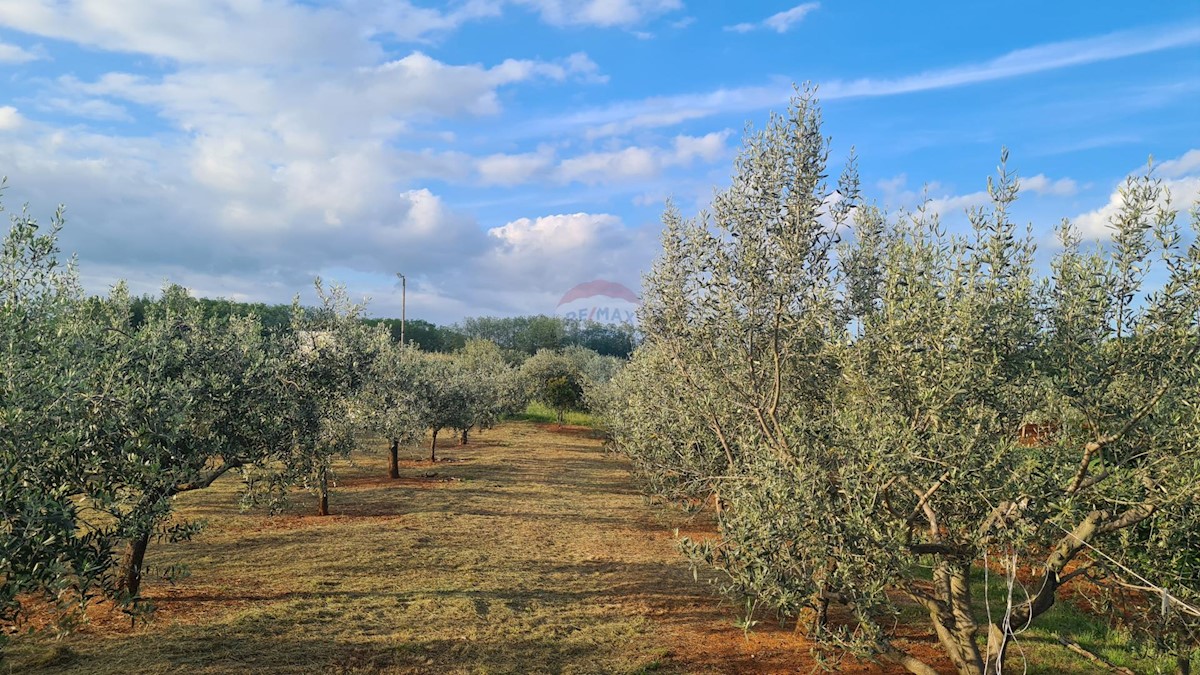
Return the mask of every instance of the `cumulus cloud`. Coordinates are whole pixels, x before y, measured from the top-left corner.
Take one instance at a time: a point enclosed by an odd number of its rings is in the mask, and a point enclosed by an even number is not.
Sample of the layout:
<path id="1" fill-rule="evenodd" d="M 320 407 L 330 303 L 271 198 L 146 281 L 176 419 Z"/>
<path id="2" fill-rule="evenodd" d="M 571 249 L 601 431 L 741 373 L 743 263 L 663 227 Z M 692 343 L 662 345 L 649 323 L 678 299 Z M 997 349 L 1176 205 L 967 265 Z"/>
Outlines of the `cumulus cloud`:
<path id="1" fill-rule="evenodd" d="M 1179 210 L 1186 211 L 1200 201 L 1200 149 L 1192 149 L 1181 156 L 1155 166 L 1153 175 L 1161 180 L 1164 192 L 1160 201 L 1160 205 Z M 1105 204 L 1098 208 L 1078 215 L 1074 220 L 1084 237 L 1096 239 L 1108 239 L 1112 233 L 1110 223 L 1124 205 L 1124 197 L 1122 191 L 1124 180 L 1111 191 Z M 1130 175 L 1137 175 L 1142 172 L 1136 172 Z"/>
<path id="2" fill-rule="evenodd" d="M 1200 173 L 1200 149 L 1193 149 L 1176 159 L 1166 161 L 1156 166 L 1155 171 L 1156 175 L 1165 179 L 1173 179 Z"/>
<path id="3" fill-rule="evenodd" d="M 488 277 L 506 279 L 511 301 L 524 302 L 526 307 L 537 307 L 539 311 L 551 311 L 563 292 L 579 283 L 597 278 L 614 280 L 636 288 L 640 272 L 649 263 L 655 249 L 654 241 L 657 231 L 626 227 L 620 218 L 611 214 L 582 212 L 518 219 L 488 231 L 489 236 L 498 245 L 479 261 L 479 273 Z M 485 283 L 480 286 L 485 294 L 491 286 Z"/>
<path id="4" fill-rule="evenodd" d="M 608 269 L 628 284 L 637 282 L 637 233 L 610 215 L 555 225 L 555 216 L 516 218 L 489 235 L 487 223 L 455 206 L 452 190 L 428 182 L 512 185 L 550 176 L 559 158 L 553 146 L 476 156 L 462 150 L 489 147 L 454 129 L 480 117 L 503 115 L 520 85 L 601 84 L 608 80 L 598 64 L 582 51 L 544 59 L 499 59 L 485 63 L 455 63 L 433 57 L 429 49 L 396 49 L 397 42 L 429 42 L 472 21 L 495 17 L 519 2 L 553 25 L 632 28 L 680 6 L 678 0 L 464 0 L 437 7 L 349 0 L 324 5 L 290 0 L 125 3 L 112 0 L 33 0 L 0 4 L 0 27 L 82 46 L 91 51 L 133 55 L 120 72 L 41 79 L 29 108 L 0 107 L 0 158 L 13 183 L 5 197 L 45 210 L 62 201 L 69 206 L 63 249 L 80 252 L 84 281 L 95 292 L 123 277 L 139 292 L 152 292 L 167 278 L 205 294 L 284 302 L 319 274 L 380 295 L 375 306 L 385 313 L 394 306 L 388 284 L 394 270 L 403 270 L 411 279 L 410 309 L 434 320 L 453 320 L 468 312 L 543 311 L 526 292 L 546 280 L 578 281 L 576 271 Z M 703 161 L 717 150 L 700 137 L 662 148 L 658 163 Z M 41 55 L 0 43 L 0 61 L 17 62 Z M 68 115 L 69 127 L 37 121 Z M 561 261 L 539 262 L 550 250 L 562 253 Z"/>
<path id="5" fill-rule="evenodd" d="M 699 159 L 706 162 L 714 162 L 723 157 L 727 151 L 727 141 L 732 132 L 728 129 L 718 132 L 713 132 L 700 137 L 683 135 L 676 136 L 674 140 L 673 153 L 665 160 L 669 164 L 677 164 L 688 165 L 694 160 Z"/>
<path id="6" fill-rule="evenodd" d="M 141 0 L 135 4 L 118 0 L 29 0 L 0 4 L 0 24 L 27 33 L 74 42 L 115 52 L 147 54 L 186 63 L 277 64 L 324 62 L 343 63 L 370 58 L 378 49 L 358 38 L 361 29 L 352 16 L 334 9 L 276 0 L 249 3 L 227 0 L 210 3 L 180 3 L 169 0 Z"/>
<path id="7" fill-rule="evenodd" d="M 592 184 L 619 182 L 653 177 L 659 175 L 665 168 L 690 165 L 698 160 L 711 163 L 725 156 L 728 152 L 727 141 L 731 133 L 729 129 L 700 136 L 679 135 L 674 138 L 671 146 L 663 148 L 632 146 L 620 150 L 590 153 L 563 160 L 558 167 L 556 176 L 559 181 Z"/>
<path id="8" fill-rule="evenodd" d="M 724 30 L 739 33 L 746 33 L 761 29 L 770 30 L 782 34 L 787 32 L 793 27 L 801 22 L 809 14 L 819 8 L 819 2 L 810 2 L 793 7 L 787 10 L 776 13 L 759 22 L 747 22 L 726 26 Z"/>
<path id="9" fill-rule="evenodd" d="M 593 243 L 600 233 L 620 226 L 620 218 L 609 214 L 576 213 L 539 217 L 535 219 L 522 218 L 489 230 L 488 234 L 504 242 L 506 251 L 520 255 L 550 255 L 562 253 Z"/>
<path id="10" fill-rule="evenodd" d="M 39 54 L 16 45 L 0 42 L 0 64 L 21 64 L 36 60 L 42 57 Z"/>
<path id="11" fill-rule="evenodd" d="M 985 190 L 961 195 L 947 195 L 929 199 L 926 203 L 926 211 L 940 215 L 950 215 L 963 213 L 971 209 L 985 205 L 989 202 L 989 195 Z"/>
<path id="12" fill-rule="evenodd" d="M 582 71 L 589 74 L 588 61 L 572 56 L 559 63 L 510 59 L 492 66 L 447 64 L 418 51 L 373 67 L 284 73 L 254 69 L 184 69 L 156 78 L 126 73 L 109 73 L 90 83 L 64 77 L 58 85 L 71 100 L 114 100 L 150 108 L 188 134 L 172 149 L 197 185 L 213 191 L 216 203 L 224 203 L 219 222 L 260 230 L 287 229 L 301 210 L 316 209 L 328 224 L 358 219 L 370 199 L 388 200 L 388 191 L 420 179 L 466 180 L 474 174 L 472 158 L 461 152 L 397 147 L 394 141 L 413 124 L 439 118 L 497 114 L 501 109 L 499 88 L 537 79 L 557 81 Z M 93 114 L 120 113 L 119 104 L 92 109 Z"/>
<path id="13" fill-rule="evenodd" d="M 81 252 L 85 262 L 115 265 L 137 261 L 134 270 L 163 278 L 165 272 L 178 268 L 290 282 L 293 289 L 303 288 L 311 276 L 332 265 L 385 274 L 400 260 L 427 271 L 463 256 L 479 255 L 486 249 L 486 239 L 472 218 L 454 211 L 427 189 L 395 190 L 395 175 L 373 155 L 379 148 L 361 147 L 324 161 L 296 161 L 281 169 L 276 181 L 236 173 L 237 162 L 227 164 L 233 175 L 218 175 L 223 163 L 214 160 L 213 175 L 197 181 L 194 168 L 174 162 L 176 149 L 163 147 L 153 139 L 117 139 L 72 131 L 36 133 L 0 146 L 13 177 L 13 194 L 42 207 L 66 200 L 72 222 L 64 233 L 64 247 Z M 236 155 L 244 149 L 221 147 L 213 152 Z"/>
<path id="14" fill-rule="evenodd" d="M 1020 178 L 1020 189 L 1044 196 L 1071 196 L 1077 193 L 1078 187 L 1077 182 L 1069 178 L 1063 178 L 1055 180 L 1049 178 L 1042 174 L 1038 174 L 1028 178 Z"/>
<path id="15" fill-rule="evenodd" d="M 554 82 L 597 76 L 594 64 L 582 54 L 555 61 L 506 60 L 494 65 L 452 65 L 418 52 L 373 67 L 295 69 L 190 67 L 157 76 L 114 72 L 87 82 L 67 77 L 52 84 L 55 96 L 42 99 L 43 109 L 94 118 L 122 119 L 126 105 L 150 110 L 181 133 L 115 137 L 77 127 L 59 129 L 30 123 L 12 106 L 0 108 L 0 157 L 13 180 L 8 198 L 44 206 L 68 202 L 70 223 L 63 236 L 64 250 L 79 251 L 88 288 L 97 291 L 125 277 L 137 292 L 152 292 L 167 278 L 205 293 L 280 302 L 310 285 L 313 275 L 356 279 L 355 288 L 367 286 L 401 268 L 427 286 L 411 308 L 434 320 L 453 321 L 475 300 L 463 300 L 502 243 L 486 233 L 474 216 L 456 209 L 420 180 L 469 181 L 515 171 L 498 166 L 496 156 L 476 167 L 476 158 L 455 150 L 405 147 L 410 126 L 452 117 L 497 114 L 501 109 L 498 89 L 534 80 Z M 505 283 L 503 266 L 489 280 L 497 296 L 518 282 Z M 498 303 L 474 311 L 503 311 Z M 376 306 L 386 313 L 390 296 Z"/>
<path id="16" fill-rule="evenodd" d="M 13 130 L 23 125 L 24 119 L 16 108 L 12 106 L 0 106 L 0 132 Z"/>

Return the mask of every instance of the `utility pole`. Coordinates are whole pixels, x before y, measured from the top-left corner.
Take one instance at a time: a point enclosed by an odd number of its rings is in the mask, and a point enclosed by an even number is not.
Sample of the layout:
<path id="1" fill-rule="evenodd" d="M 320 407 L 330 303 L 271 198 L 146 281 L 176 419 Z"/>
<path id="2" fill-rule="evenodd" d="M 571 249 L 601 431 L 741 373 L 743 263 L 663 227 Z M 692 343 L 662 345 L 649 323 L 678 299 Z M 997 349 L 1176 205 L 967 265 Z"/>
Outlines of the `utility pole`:
<path id="1" fill-rule="evenodd" d="M 403 347 L 405 340 L 405 326 L 406 304 L 406 278 L 404 274 L 398 273 L 396 275 L 400 278 L 402 285 L 402 312 L 401 321 L 400 346 Z"/>

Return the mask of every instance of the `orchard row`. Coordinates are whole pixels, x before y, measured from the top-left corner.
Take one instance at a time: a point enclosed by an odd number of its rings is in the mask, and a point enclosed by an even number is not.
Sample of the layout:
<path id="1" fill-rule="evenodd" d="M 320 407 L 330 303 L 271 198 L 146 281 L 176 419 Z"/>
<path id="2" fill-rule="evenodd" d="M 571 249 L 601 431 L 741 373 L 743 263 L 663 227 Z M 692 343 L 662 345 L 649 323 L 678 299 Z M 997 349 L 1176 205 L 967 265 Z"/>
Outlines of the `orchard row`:
<path id="1" fill-rule="evenodd" d="M 386 324 L 362 320 L 363 307 L 350 301 L 344 289 L 316 283 L 319 302 L 315 308 L 292 304 L 285 324 L 230 312 L 217 314 L 176 285 L 166 288 L 158 299 L 134 298 L 119 284 L 105 298 L 84 297 L 72 265 L 60 261 L 56 244 L 62 214 L 46 230 L 24 213 L 14 217 L 0 252 L 0 432 L 0 620 L 12 624 L 28 599 L 44 597 L 68 610 L 105 595 L 132 606 L 136 603 L 151 541 L 189 539 L 199 527 L 172 516 L 176 495 L 209 487 L 228 473 L 241 474 L 244 502 L 279 507 L 298 486 L 315 494 L 320 515 L 328 514 L 334 460 L 352 452 L 363 438 L 382 437 L 390 441 L 390 475 L 398 478 L 398 450 L 430 434 L 430 460 L 434 462 L 439 434 L 453 432 L 460 443 L 536 398 L 559 412 L 582 406 L 590 390 L 610 378 L 620 360 L 578 347 L 524 356 L 485 340 L 470 340 L 453 353 L 433 353 L 397 343 Z"/>

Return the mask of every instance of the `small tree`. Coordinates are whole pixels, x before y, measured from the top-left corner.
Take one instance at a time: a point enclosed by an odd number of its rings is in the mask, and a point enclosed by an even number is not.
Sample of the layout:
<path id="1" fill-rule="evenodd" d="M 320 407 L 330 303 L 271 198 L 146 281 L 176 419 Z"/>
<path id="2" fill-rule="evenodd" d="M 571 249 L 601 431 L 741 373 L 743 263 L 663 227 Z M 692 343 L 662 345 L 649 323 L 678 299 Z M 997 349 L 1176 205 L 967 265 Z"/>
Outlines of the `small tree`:
<path id="1" fill-rule="evenodd" d="M 401 446 L 414 443 L 420 438 L 429 415 L 427 403 L 422 396 L 423 357 L 418 348 L 394 344 L 385 334 L 381 337 L 383 341 L 378 347 L 360 398 L 361 406 L 366 416 L 366 427 L 389 440 L 389 477 L 399 479 L 399 450 Z"/>
<path id="2" fill-rule="evenodd" d="M 425 358 L 421 374 L 418 380 L 418 391 L 425 415 L 423 426 L 431 431 L 430 454 L 430 462 L 437 462 L 436 445 L 439 432 L 444 428 L 461 429 L 470 423 L 470 408 L 471 390 L 476 383 L 467 379 L 463 370 L 456 365 L 452 358 L 439 355 L 430 355 Z"/>
<path id="3" fill-rule="evenodd" d="M 470 340 L 460 352 L 456 353 L 454 360 L 456 372 L 455 376 L 461 380 L 465 391 L 465 410 L 456 427 L 460 434 L 460 444 L 467 445 L 468 434 L 471 429 L 482 430 L 492 428 L 507 414 L 514 413 L 525 406 L 525 398 L 518 371 L 506 362 L 500 350 L 494 343 L 484 340 Z"/>
<path id="4" fill-rule="evenodd" d="M 282 462 L 283 468 L 269 482 L 276 500 L 284 499 L 287 486 L 301 483 L 318 497 L 317 515 L 329 515 L 329 492 L 333 480 L 332 463 L 334 458 L 348 456 L 356 447 L 355 432 L 367 423 L 367 414 L 361 407 L 361 394 L 366 387 L 380 342 L 375 330 L 358 320 L 364 306 L 352 302 L 343 287 L 333 286 L 327 290 L 319 277 L 315 285 L 321 305 L 307 310 L 294 301 L 291 332 L 283 337 L 287 344 L 283 378 L 290 384 L 285 412 L 292 429 L 292 438 Z"/>
<path id="5" fill-rule="evenodd" d="M 567 410 L 581 407 L 583 400 L 583 374 L 576 362 L 564 354 L 542 349 L 521 364 L 521 372 L 526 381 L 533 398 L 555 410 L 558 422 L 561 426 Z"/>
<path id="6" fill-rule="evenodd" d="M 199 305 L 179 286 L 167 287 L 161 300 L 148 305 L 139 325 L 133 325 L 128 292 L 119 284 L 107 300 L 93 304 L 86 318 L 91 330 L 76 359 L 89 373 L 79 450 L 91 456 L 86 494 L 90 508 L 110 514 L 126 544 L 118 579 L 118 589 L 128 600 L 138 597 L 147 547 L 153 537 L 179 539 L 190 537 L 199 527 L 193 523 L 168 523 L 176 494 L 209 487 L 224 474 L 251 464 L 269 461 L 290 435 L 277 414 L 281 397 L 278 364 L 255 318 L 203 319 Z"/>

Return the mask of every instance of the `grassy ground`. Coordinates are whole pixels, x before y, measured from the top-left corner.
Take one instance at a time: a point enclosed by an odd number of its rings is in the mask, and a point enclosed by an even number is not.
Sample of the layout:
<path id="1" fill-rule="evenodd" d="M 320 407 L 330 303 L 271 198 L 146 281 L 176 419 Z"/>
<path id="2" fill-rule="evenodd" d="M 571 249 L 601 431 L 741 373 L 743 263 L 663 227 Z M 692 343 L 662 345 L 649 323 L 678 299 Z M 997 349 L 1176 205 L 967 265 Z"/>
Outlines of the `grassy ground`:
<path id="1" fill-rule="evenodd" d="M 535 401 L 528 404 L 526 411 L 512 416 L 513 420 L 519 420 L 544 423 L 557 422 L 556 411 L 541 403 Z M 590 427 L 594 426 L 594 421 L 591 415 L 585 412 L 575 411 L 567 411 L 564 416 L 564 423 L 568 425 Z"/>
<path id="2" fill-rule="evenodd" d="M 147 562 L 159 569 L 186 563 L 191 575 L 172 583 L 150 577 L 144 589 L 156 609 L 149 621 L 130 626 L 129 617 L 99 607 L 88 625 L 58 641 L 47 635 L 15 638 L 1 672 L 28 673 L 636 673 L 659 672 L 736 673 L 813 672 L 806 644 L 788 627 L 766 620 L 747 636 L 734 625 L 734 608 L 720 605 L 674 550 L 675 533 L 704 537 L 712 527 L 701 518 L 649 507 L 632 486 L 624 461 L 605 452 L 589 429 L 512 421 L 474 438 L 468 447 L 442 446 L 436 465 L 424 460 L 425 449 L 410 449 L 400 480 L 387 480 L 384 444 L 339 465 L 340 483 L 331 498 L 332 517 L 315 517 L 312 497 L 298 493 L 291 509 L 282 515 L 238 511 L 236 478 L 181 498 L 180 513 L 209 521 L 209 527 L 190 543 L 152 543 Z M 1054 669 L 1029 672 L 1090 673 L 1096 669 L 1039 632 L 1022 643 Z M 937 656 L 928 631 L 915 622 L 901 645 L 927 658 Z M 847 663 L 842 672 L 895 672 L 871 664 Z"/>

